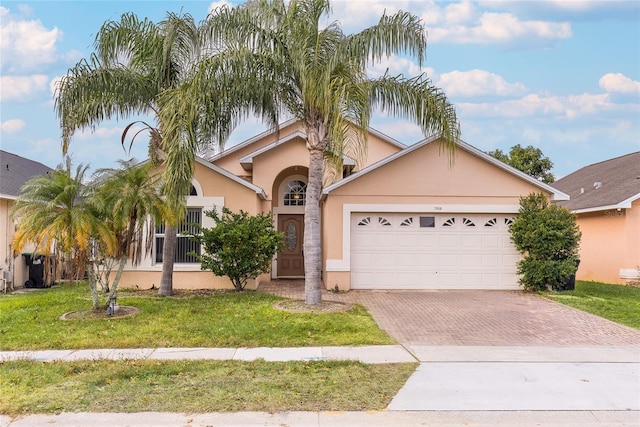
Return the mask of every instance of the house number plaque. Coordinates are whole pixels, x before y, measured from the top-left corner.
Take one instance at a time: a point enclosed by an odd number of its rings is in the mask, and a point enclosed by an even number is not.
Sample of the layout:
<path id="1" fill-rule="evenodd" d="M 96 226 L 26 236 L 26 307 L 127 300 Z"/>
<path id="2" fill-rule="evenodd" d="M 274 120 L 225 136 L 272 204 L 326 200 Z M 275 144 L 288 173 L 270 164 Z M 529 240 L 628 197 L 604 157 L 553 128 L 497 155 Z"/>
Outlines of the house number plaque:
<path id="1" fill-rule="evenodd" d="M 625 210 L 619 210 L 621 211 L 615 210 L 609 210 L 604 212 L 604 216 L 607 217 L 616 217 L 625 216 Z"/>

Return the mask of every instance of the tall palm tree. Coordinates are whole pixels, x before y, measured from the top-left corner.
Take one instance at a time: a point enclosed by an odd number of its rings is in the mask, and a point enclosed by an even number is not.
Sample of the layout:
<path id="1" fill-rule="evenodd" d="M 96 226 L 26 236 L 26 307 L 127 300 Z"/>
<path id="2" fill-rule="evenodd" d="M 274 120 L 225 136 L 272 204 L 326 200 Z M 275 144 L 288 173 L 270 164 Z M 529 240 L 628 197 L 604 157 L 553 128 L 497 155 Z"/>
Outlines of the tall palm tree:
<path id="1" fill-rule="evenodd" d="M 195 154 L 199 149 L 215 140 L 225 140 L 214 136 L 228 134 L 231 120 L 215 121 L 214 115 L 203 120 L 202 111 L 210 111 L 211 106 L 204 106 L 193 115 L 191 126 L 198 136 L 174 133 L 165 136 L 163 120 L 159 116 L 162 94 L 168 90 L 183 91 L 198 63 L 216 52 L 215 46 L 209 42 L 191 16 L 168 13 L 165 20 L 157 24 L 147 19 L 141 20 L 133 13 L 121 15 L 120 21 L 106 21 L 97 33 L 94 44 L 95 52 L 87 59 L 81 60 L 61 81 L 56 94 L 55 107 L 62 128 L 63 152 L 67 151 L 72 135 L 79 129 L 93 129 L 104 120 L 133 118 L 143 114 L 155 117 L 155 123 L 147 125 L 150 131 L 149 146 L 150 158 L 159 160 L 165 167 L 163 192 L 173 214 L 166 221 L 162 276 L 159 293 L 163 295 L 171 295 L 173 285 L 172 277 L 177 224 L 184 218 L 186 201 L 194 172 Z M 128 125 L 122 138 L 123 146 L 127 130 Z"/>
<path id="2" fill-rule="evenodd" d="M 154 222 L 164 217 L 165 203 L 160 194 L 160 175 L 152 173 L 152 163 L 138 165 L 134 158 L 127 161 L 119 160 L 120 168 L 114 169 L 101 169 L 96 172 L 96 189 L 93 194 L 92 202 L 103 215 L 114 235 L 116 240 L 116 244 L 113 252 L 103 255 L 117 259 L 118 267 L 113 283 L 108 286 L 109 292 L 107 299 L 107 305 L 115 295 L 118 284 L 127 261 L 131 260 L 133 266 L 139 263 L 143 253 L 149 254 L 152 250 L 154 239 Z"/>
<path id="3" fill-rule="evenodd" d="M 405 12 L 382 16 L 378 24 L 352 35 L 344 34 L 336 21 L 322 27 L 321 19 L 330 12 L 329 0 L 256 0 L 232 9 L 224 7 L 215 10 L 206 21 L 206 28 L 211 40 L 225 47 L 224 53 L 201 62 L 201 68 L 191 84 L 191 93 L 170 91 L 164 94 L 166 105 L 172 106 L 159 114 L 165 119 L 166 134 L 193 134 L 192 122 L 199 110 L 190 106 L 214 104 L 222 81 L 226 90 L 226 109 L 257 113 L 275 129 L 282 114 L 299 119 L 305 125 L 309 155 L 309 172 L 305 210 L 304 257 L 305 269 L 305 300 L 308 305 L 321 303 L 321 270 L 319 204 L 322 189 L 325 159 L 332 158 L 339 164 L 346 149 L 361 153 L 366 149 L 367 132 L 372 109 L 378 107 L 397 116 L 413 120 L 427 134 L 439 134 L 446 148 L 453 150 L 459 137 L 459 126 L 454 109 L 442 91 L 432 85 L 426 76 L 409 77 L 387 75 L 373 79 L 367 76 L 366 67 L 392 54 L 410 54 L 422 67 L 426 51 L 426 31 L 418 17 Z"/>
<path id="4" fill-rule="evenodd" d="M 18 220 L 18 226 L 13 243 L 17 252 L 27 243 L 35 243 L 37 252 L 49 253 L 52 249 L 57 254 L 67 254 L 73 261 L 75 265 L 85 268 L 89 278 L 94 309 L 98 307 L 98 295 L 93 271 L 92 242 L 96 239 L 103 243 L 107 251 L 113 251 L 115 242 L 113 234 L 104 220 L 90 203 L 91 199 L 92 186 L 84 183 L 88 166 L 80 164 L 73 174 L 71 158 L 67 157 L 65 164 L 46 175 L 34 177 L 23 185 L 12 211 L 12 217 Z"/>

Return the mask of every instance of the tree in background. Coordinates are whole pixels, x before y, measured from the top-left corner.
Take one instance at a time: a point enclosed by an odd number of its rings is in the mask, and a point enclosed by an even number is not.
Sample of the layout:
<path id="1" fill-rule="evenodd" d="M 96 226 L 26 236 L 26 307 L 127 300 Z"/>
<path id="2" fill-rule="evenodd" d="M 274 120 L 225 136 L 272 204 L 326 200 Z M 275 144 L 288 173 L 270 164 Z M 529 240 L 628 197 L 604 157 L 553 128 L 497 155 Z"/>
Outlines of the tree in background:
<path id="1" fill-rule="evenodd" d="M 532 146 L 522 147 L 519 143 L 511 148 L 508 154 L 503 153 L 500 149 L 488 152 L 488 154 L 501 161 L 539 180 L 545 183 L 550 183 L 554 182 L 555 178 L 551 171 L 553 164 L 549 158 L 543 155 L 541 150 Z"/>
<path id="2" fill-rule="evenodd" d="M 203 255 L 194 254 L 201 263 L 202 270 L 211 270 L 216 276 L 228 276 L 236 291 L 243 291 L 249 279 L 255 279 L 258 275 L 269 272 L 273 257 L 283 249 L 284 234 L 276 230 L 273 224 L 272 214 L 259 214 L 251 217 L 246 211 L 235 213 L 224 207 L 221 216 L 216 210 L 208 211 L 204 213 L 214 220 L 216 225 L 212 228 L 196 227 L 200 234 L 195 234 L 190 237 L 201 245 L 204 251 Z"/>
<path id="3" fill-rule="evenodd" d="M 577 271 L 578 252 L 581 233 L 577 225 L 575 215 L 565 208 L 550 204 L 548 198 L 543 194 L 531 194 L 520 199 L 519 214 L 510 226 L 511 239 L 523 257 L 518 263 L 518 272 L 521 276 L 520 282 L 525 290 L 544 291 L 548 289 L 561 290 L 565 285 L 567 279 Z"/>
<path id="4" fill-rule="evenodd" d="M 312 305 L 321 303 L 321 243 L 319 207 L 326 161 L 332 161 L 337 170 L 342 171 L 342 153 L 350 153 L 355 158 L 362 158 L 366 149 L 367 133 L 372 110 L 377 107 L 387 113 L 414 121 L 425 134 L 436 134 L 449 152 L 453 151 L 459 136 L 459 125 L 454 108 L 443 93 L 424 75 L 411 78 L 386 74 L 379 78 L 368 78 L 367 67 L 393 55 L 408 55 L 422 66 L 426 57 L 426 31 L 419 17 L 402 11 L 390 16 L 383 15 L 377 24 L 356 34 L 346 35 L 335 20 L 327 25 L 320 21 L 331 11 L 329 0 L 255 0 L 231 9 L 226 7 L 215 9 L 204 24 L 209 37 L 225 47 L 221 54 L 202 61 L 189 93 L 180 90 L 168 91 L 162 105 L 168 107 L 160 113 L 166 137 L 176 139 L 180 135 L 194 135 L 193 122 L 201 113 L 197 106 L 214 106 L 213 111 L 221 111 L 217 103 L 225 103 L 228 118 L 238 119 L 253 112 L 276 130 L 281 117 L 298 119 L 305 126 L 309 153 L 309 172 L 305 206 L 304 251 L 305 277 L 305 303 Z M 225 98 L 219 97 L 221 87 L 226 88 Z"/>

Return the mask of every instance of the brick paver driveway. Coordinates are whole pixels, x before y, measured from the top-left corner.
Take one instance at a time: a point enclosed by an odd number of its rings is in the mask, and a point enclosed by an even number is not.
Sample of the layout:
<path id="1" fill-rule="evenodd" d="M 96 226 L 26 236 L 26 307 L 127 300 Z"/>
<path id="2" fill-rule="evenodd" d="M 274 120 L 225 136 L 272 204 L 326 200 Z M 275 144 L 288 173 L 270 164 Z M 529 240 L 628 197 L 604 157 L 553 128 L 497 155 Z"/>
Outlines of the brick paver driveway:
<path id="1" fill-rule="evenodd" d="M 343 294 L 323 293 L 323 300 L 336 300 L 361 304 L 367 307 L 379 326 L 395 338 L 399 343 L 407 345 L 511 346 L 619 346 L 640 345 L 640 331 L 620 325 L 593 315 L 550 301 L 539 296 L 515 291 L 353 291 Z M 272 282 L 259 290 L 294 298 L 304 298 L 303 284 L 294 282 Z"/>

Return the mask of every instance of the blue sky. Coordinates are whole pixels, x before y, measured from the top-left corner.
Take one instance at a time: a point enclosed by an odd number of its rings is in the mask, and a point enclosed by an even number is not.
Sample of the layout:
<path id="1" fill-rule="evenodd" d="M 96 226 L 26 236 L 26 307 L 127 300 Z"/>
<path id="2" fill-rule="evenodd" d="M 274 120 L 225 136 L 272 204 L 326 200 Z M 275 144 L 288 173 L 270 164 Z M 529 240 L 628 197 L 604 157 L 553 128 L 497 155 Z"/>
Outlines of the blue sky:
<path id="1" fill-rule="evenodd" d="M 515 144 L 536 146 L 553 161 L 555 177 L 561 177 L 583 166 L 640 150 L 640 1 L 522 1 L 458 2 L 357 0 L 332 2 L 333 13 L 329 19 L 339 21 L 345 33 L 355 32 L 374 24 L 385 11 L 407 10 L 421 17 L 428 31 L 427 62 L 422 69 L 404 57 L 392 58 L 370 69 L 372 77 L 386 70 L 411 76 L 425 72 L 437 86 L 443 89 L 457 109 L 464 141 L 484 151 L 499 148 L 506 152 Z M 95 34 L 105 20 L 117 20 L 123 12 L 132 12 L 157 22 L 163 19 L 167 11 L 191 13 L 198 22 L 219 2 L 187 1 L 3 1 L 0 6 L 0 95 L 1 149 L 54 166 L 61 162 L 60 131 L 53 107 L 53 90 L 56 81 L 80 60 L 90 55 Z M 133 156 L 144 160 L 147 143 L 141 139 L 135 142 L 131 154 L 125 153 L 120 144 L 120 136 L 128 121 L 105 123 L 93 132 L 80 132 L 74 138 L 70 147 L 75 163 L 88 163 L 94 168 L 115 166 L 115 160 Z M 406 144 L 412 144 L 423 138 L 418 128 L 410 123 L 377 114 L 372 121 L 372 127 Z M 257 120 L 250 120 L 231 135 L 227 148 L 265 129 Z"/>

